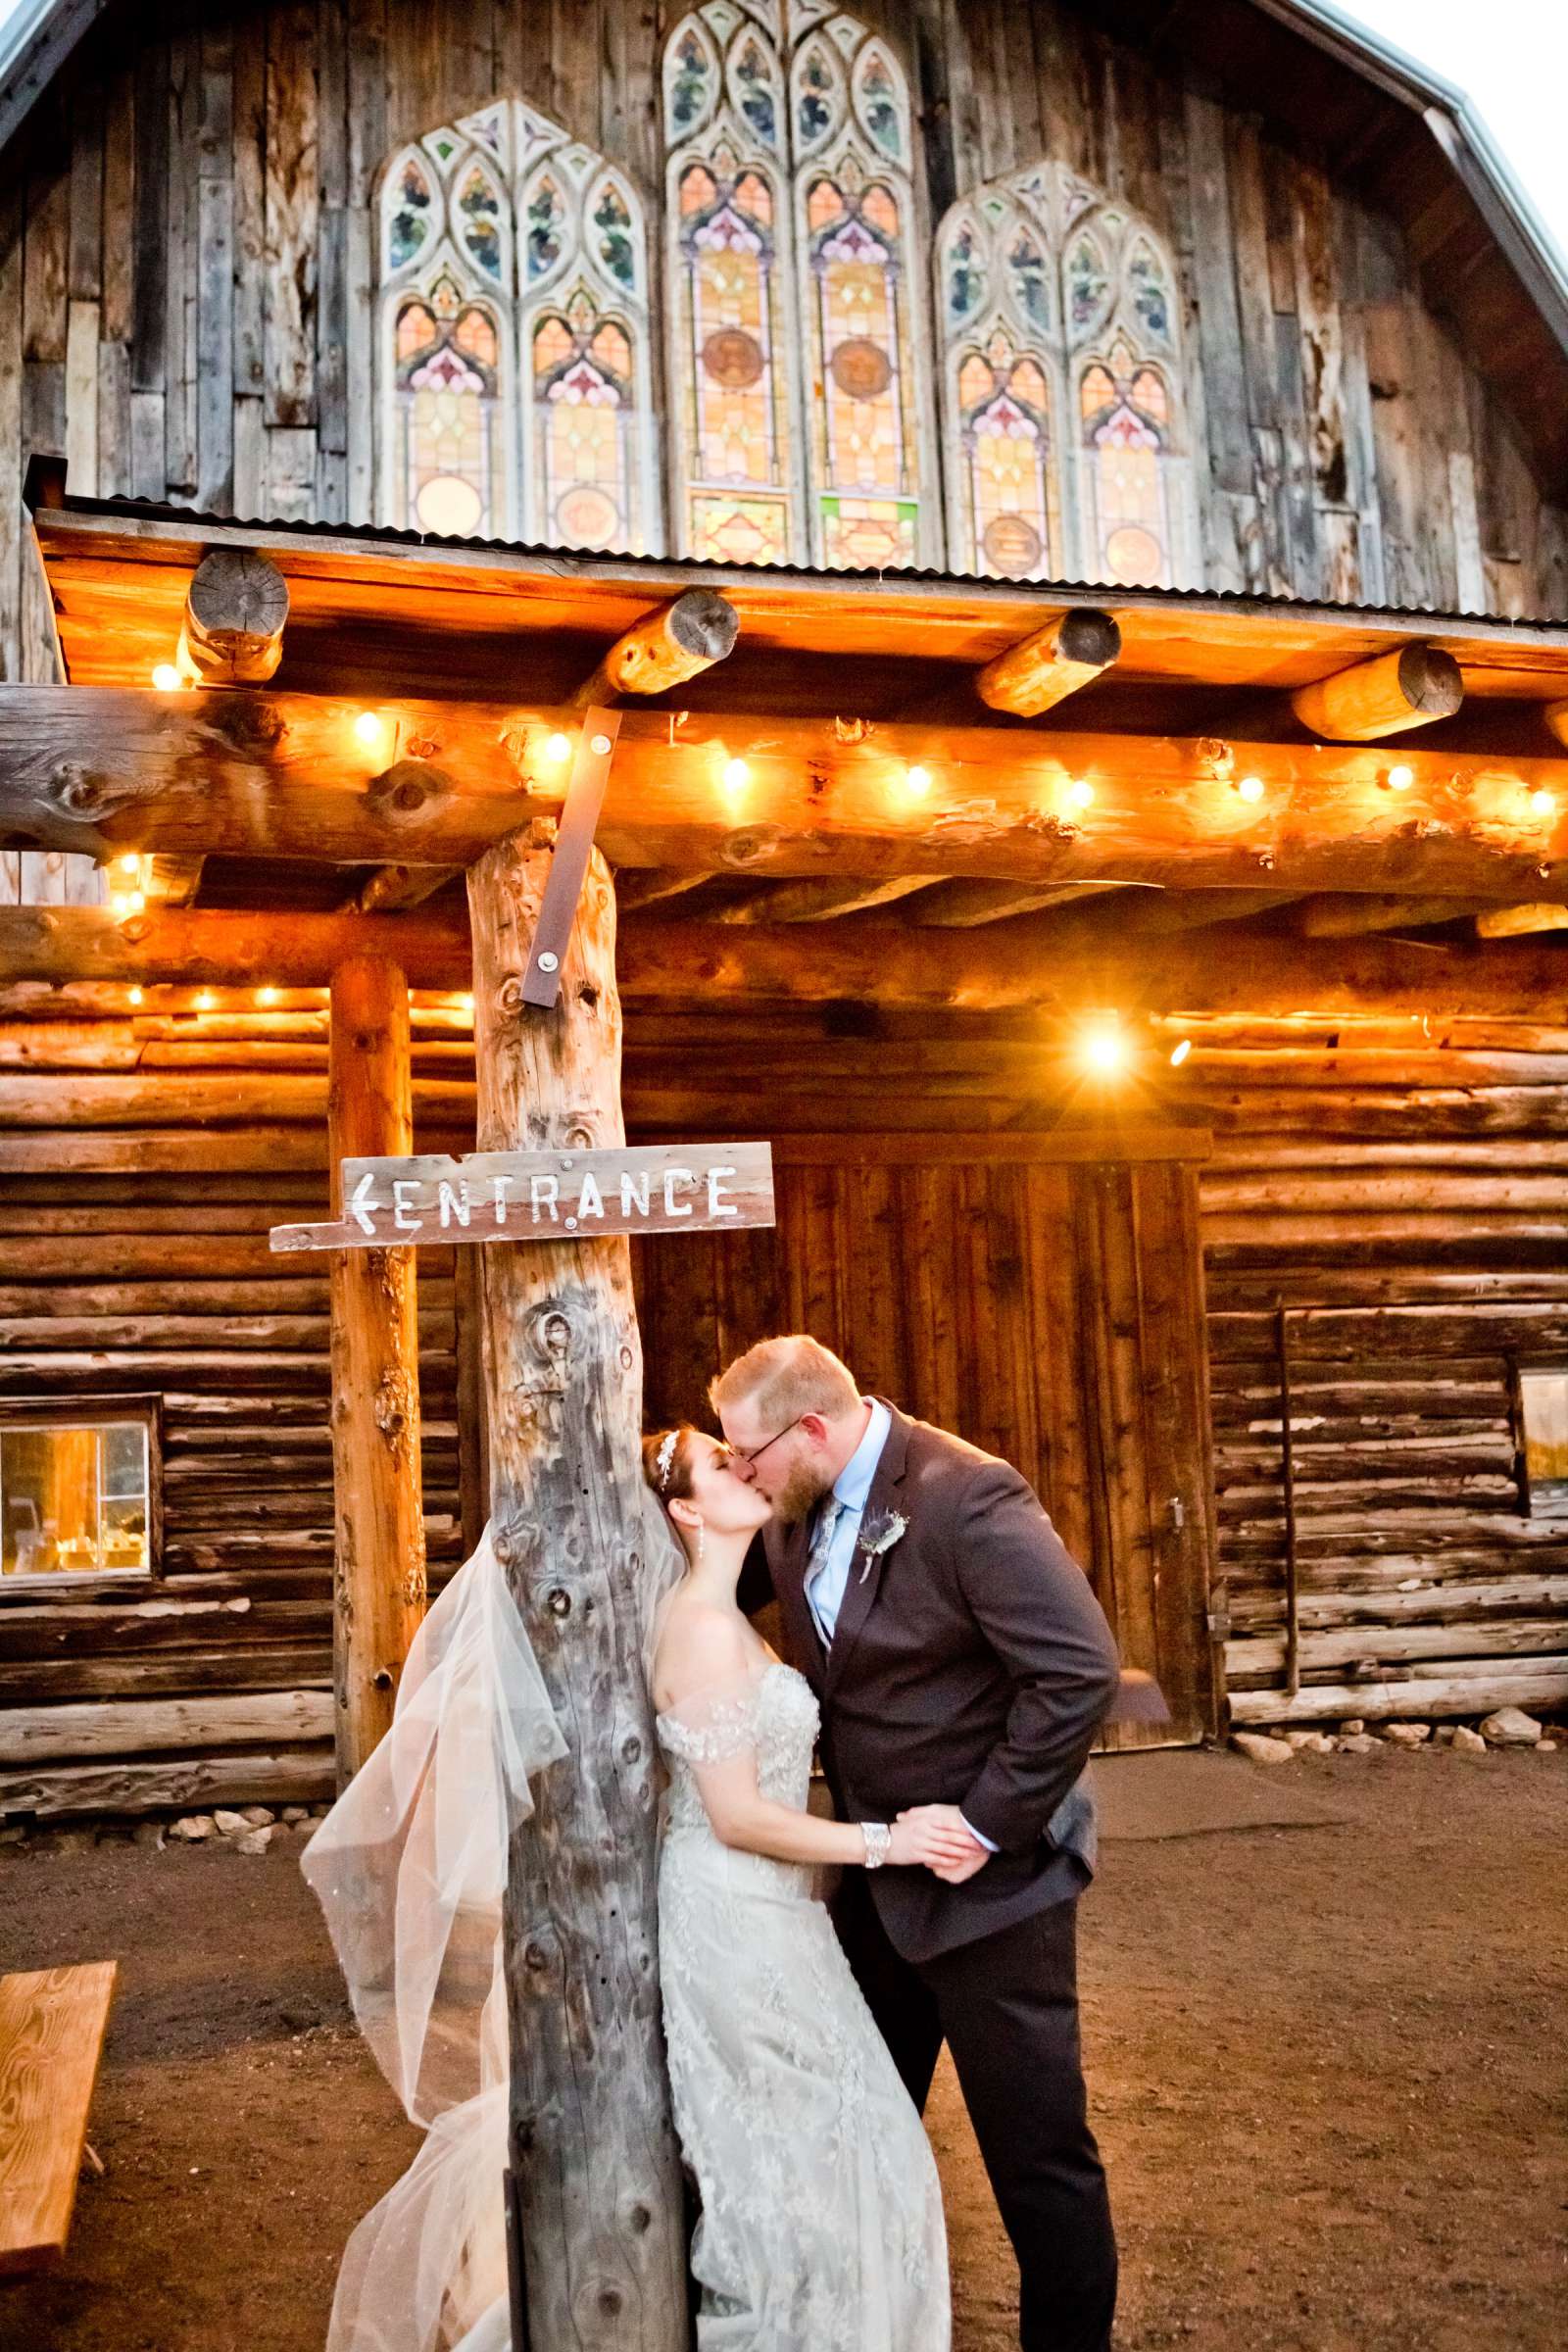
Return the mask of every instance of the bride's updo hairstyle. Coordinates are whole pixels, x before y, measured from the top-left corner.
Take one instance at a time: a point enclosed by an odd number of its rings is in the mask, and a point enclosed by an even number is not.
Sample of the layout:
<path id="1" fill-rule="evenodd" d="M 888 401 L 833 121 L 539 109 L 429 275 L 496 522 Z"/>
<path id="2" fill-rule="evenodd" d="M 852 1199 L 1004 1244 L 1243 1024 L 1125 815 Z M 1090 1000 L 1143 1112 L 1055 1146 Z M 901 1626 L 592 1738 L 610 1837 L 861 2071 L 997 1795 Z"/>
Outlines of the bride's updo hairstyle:
<path id="1" fill-rule="evenodd" d="M 644 1436 L 642 1443 L 643 1469 L 646 1483 L 665 1505 L 676 1499 L 689 1499 L 694 1493 L 690 1442 L 695 1433 L 689 1425 L 681 1424 L 675 1428 Z"/>

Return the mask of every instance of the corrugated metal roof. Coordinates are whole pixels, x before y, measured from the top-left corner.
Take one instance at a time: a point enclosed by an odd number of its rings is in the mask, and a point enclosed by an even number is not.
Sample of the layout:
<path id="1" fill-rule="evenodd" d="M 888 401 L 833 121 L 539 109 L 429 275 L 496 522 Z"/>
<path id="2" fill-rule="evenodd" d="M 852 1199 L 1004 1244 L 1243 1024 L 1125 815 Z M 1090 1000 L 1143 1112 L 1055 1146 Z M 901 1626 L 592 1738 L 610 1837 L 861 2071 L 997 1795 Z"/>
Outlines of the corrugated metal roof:
<path id="1" fill-rule="evenodd" d="M 388 549 L 510 557 L 543 564 L 558 573 L 601 564 L 662 574 L 671 568 L 718 583 L 766 576 L 824 588 L 858 582 L 875 586 L 894 580 L 953 594 L 978 593 L 1104 602 L 1116 606 L 1212 607 L 1216 604 L 1250 611 L 1275 607 L 1339 612 L 1374 620 L 1420 619 L 1456 634 L 1480 624 L 1491 630 L 1558 630 L 1568 627 L 1566 616 L 1455 612 L 1430 604 L 1396 606 L 1196 586 L 1184 588 L 1136 588 L 1077 579 L 1009 580 L 993 575 L 957 574 L 931 567 L 818 570 L 777 563 L 735 566 L 693 558 L 638 556 L 614 550 L 581 551 L 517 540 L 438 536 L 389 526 L 318 520 L 286 520 L 220 514 L 190 507 L 127 498 L 80 499 L 68 495 L 62 505 L 40 508 L 37 519 L 46 523 L 49 514 L 115 516 L 172 524 L 199 534 L 234 531 L 298 541 L 336 540 Z"/>

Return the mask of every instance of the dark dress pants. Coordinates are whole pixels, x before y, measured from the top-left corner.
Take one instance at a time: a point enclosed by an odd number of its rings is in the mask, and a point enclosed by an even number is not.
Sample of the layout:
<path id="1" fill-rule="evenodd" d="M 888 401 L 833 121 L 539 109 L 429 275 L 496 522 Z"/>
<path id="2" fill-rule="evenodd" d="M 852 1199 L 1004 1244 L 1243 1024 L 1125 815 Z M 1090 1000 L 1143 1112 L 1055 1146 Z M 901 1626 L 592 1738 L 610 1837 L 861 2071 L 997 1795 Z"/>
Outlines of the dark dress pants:
<path id="1" fill-rule="evenodd" d="M 986 2168 L 1020 2269 L 1021 2352 L 1109 2352 L 1116 2294 L 1117 2257 L 1104 2173 L 1089 2123 L 1081 2059 L 1076 1980 L 1076 1899 L 1059 1902 L 1007 1929 L 916 1966 L 899 1956 L 877 1918 L 863 1872 L 846 1871 L 833 1917 L 852 1968 L 915 2105 L 922 2113 L 942 2042 L 947 2039 Z"/>

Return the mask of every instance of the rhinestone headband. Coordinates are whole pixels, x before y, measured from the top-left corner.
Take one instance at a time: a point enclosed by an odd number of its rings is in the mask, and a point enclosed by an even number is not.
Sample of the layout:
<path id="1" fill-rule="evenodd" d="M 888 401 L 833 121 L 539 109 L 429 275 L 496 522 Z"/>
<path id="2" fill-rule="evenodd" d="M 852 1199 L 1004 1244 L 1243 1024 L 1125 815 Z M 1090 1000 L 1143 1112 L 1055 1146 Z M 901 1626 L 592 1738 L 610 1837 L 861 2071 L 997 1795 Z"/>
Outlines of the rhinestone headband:
<path id="1" fill-rule="evenodd" d="M 678 1431 L 670 1430 L 661 1442 L 656 1457 L 656 1468 L 659 1490 L 662 1495 L 667 1490 L 670 1472 L 678 1440 Z"/>

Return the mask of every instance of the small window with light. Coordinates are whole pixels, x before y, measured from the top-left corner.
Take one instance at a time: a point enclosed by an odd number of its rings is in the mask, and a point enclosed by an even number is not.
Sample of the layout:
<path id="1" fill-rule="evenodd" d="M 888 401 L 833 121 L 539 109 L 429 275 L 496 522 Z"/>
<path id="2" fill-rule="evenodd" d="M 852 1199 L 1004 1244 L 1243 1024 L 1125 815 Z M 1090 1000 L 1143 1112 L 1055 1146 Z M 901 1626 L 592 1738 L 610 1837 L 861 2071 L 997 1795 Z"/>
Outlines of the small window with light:
<path id="1" fill-rule="evenodd" d="M 0 1574 L 9 1580 L 153 1573 L 159 1550 L 157 1402 L 149 1397 L 89 1399 L 7 1400 L 0 1406 Z"/>
<path id="2" fill-rule="evenodd" d="M 1568 1519 L 1568 1370 L 1521 1369 L 1518 1376 L 1526 1494 L 1531 1516 Z"/>

